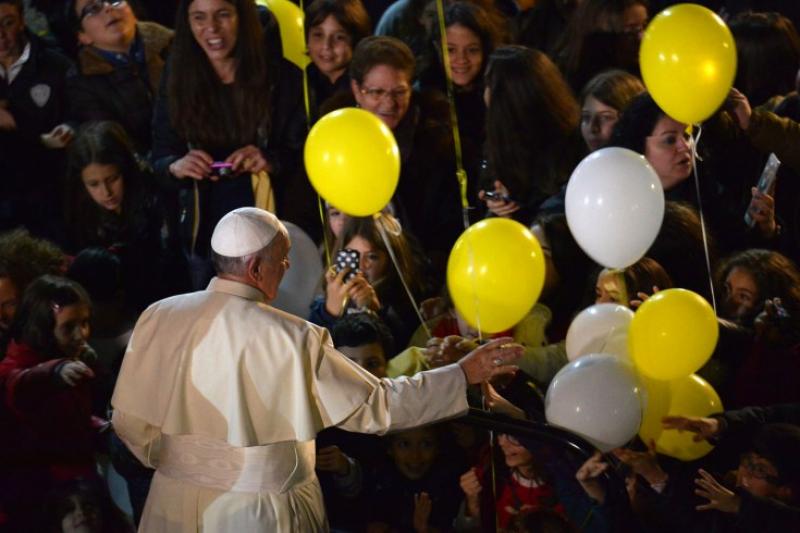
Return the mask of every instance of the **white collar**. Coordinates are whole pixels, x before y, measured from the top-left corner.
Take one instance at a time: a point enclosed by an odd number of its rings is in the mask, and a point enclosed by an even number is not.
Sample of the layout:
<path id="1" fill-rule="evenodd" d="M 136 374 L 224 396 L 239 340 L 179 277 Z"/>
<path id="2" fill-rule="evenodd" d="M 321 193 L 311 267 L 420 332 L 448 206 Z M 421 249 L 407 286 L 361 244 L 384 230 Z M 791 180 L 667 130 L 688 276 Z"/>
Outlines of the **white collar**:
<path id="1" fill-rule="evenodd" d="M 0 77 L 6 79 L 9 84 L 15 79 L 22 67 L 28 60 L 30 58 L 31 44 L 28 40 L 19 58 L 7 70 L 0 64 Z"/>

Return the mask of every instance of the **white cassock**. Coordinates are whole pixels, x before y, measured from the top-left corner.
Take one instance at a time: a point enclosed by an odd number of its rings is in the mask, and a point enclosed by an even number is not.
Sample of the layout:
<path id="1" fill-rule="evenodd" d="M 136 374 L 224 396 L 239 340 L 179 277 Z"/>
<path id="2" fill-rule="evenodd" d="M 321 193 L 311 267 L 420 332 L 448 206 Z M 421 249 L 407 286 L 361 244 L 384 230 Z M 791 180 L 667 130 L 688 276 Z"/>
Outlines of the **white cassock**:
<path id="1" fill-rule="evenodd" d="M 121 439 L 144 464 L 156 468 L 139 530 L 149 533 L 172 532 L 310 532 L 328 530 L 319 484 L 314 471 L 316 434 L 325 427 L 336 426 L 352 431 L 376 433 L 416 426 L 455 416 L 467 411 L 465 375 L 457 364 L 395 380 L 376 378 L 334 349 L 327 330 L 268 306 L 261 291 L 244 284 L 214 277 L 206 291 L 177 296 L 153 304 L 139 318 L 126 352 L 112 400 L 114 426 Z"/>

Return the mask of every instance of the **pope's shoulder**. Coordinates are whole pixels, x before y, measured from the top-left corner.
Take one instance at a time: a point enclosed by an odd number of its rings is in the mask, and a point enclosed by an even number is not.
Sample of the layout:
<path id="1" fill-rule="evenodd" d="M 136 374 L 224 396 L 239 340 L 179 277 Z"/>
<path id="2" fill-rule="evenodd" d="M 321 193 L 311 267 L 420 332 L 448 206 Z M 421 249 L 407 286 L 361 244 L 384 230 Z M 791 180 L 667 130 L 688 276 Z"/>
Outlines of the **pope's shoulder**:
<path id="1" fill-rule="evenodd" d="M 284 329 L 287 333 L 302 334 L 312 334 L 320 337 L 325 335 L 325 329 L 304 319 L 281 310 L 259 301 L 232 294 L 210 290 L 206 289 L 165 298 L 150 305 L 141 315 L 139 321 L 145 321 L 156 320 L 160 322 L 165 318 L 193 317 L 199 319 L 204 316 L 211 318 L 221 313 L 234 313 L 238 320 L 244 323 L 255 322 L 266 325 L 270 324 Z M 175 325 L 171 319 L 167 321 Z"/>

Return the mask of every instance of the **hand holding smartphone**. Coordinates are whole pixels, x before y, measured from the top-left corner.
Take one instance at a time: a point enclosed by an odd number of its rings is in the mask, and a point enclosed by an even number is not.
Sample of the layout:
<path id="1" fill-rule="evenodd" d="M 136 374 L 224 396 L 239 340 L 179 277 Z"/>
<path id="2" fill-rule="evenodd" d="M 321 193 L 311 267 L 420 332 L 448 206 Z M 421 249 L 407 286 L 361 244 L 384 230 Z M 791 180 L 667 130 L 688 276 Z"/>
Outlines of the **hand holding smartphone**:
<path id="1" fill-rule="evenodd" d="M 361 272 L 359 268 L 360 260 L 360 254 L 357 250 L 345 248 L 336 253 L 333 267 L 337 274 L 346 268 L 350 268 L 350 270 L 345 276 L 343 280 L 345 284 L 355 275 Z"/>
<path id="2" fill-rule="evenodd" d="M 756 187 L 759 192 L 770 196 L 774 195 L 777 173 L 780 167 L 781 163 L 775 154 L 771 153 L 766 163 L 761 176 Z M 752 199 L 745 214 L 744 219 L 747 226 L 751 228 L 755 225 L 755 221 L 750 214 L 752 209 L 753 200 Z"/>

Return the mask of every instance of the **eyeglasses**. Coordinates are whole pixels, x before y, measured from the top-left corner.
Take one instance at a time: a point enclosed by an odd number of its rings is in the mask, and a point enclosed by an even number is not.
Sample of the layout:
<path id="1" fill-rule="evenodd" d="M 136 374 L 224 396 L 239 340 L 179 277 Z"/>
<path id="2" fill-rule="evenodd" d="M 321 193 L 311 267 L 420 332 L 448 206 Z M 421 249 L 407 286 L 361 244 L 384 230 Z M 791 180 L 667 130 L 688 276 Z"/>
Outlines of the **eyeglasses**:
<path id="1" fill-rule="evenodd" d="M 88 17 L 94 16 L 102 12 L 106 5 L 115 8 L 119 7 L 126 2 L 124 0 L 96 0 L 84 6 L 80 13 L 79 18 L 81 22 Z"/>
<path id="2" fill-rule="evenodd" d="M 693 142 L 692 136 L 687 132 L 683 132 L 680 134 L 670 132 L 668 133 L 664 133 L 660 135 L 652 135 L 647 137 L 647 139 L 654 139 L 656 144 L 661 148 L 665 150 L 673 150 L 678 149 L 681 145 L 680 140 L 686 148 L 691 149 Z"/>
<path id="3" fill-rule="evenodd" d="M 770 466 L 756 461 L 754 453 L 748 453 L 741 456 L 740 463 L 740 468 L 744 470 L 749 477 L 768 482 L 775 485 L 779 485 L 781 481 L 779 477 L 771 472 Z"/>
<path id="4" fill-rule="evenodd" d="M 366 97 L 375 101 L 381 101 L 388 96 L 391 100 L 396 102 L 404 99 L 408 97 L 411 91 L 409 87 L 399 87 L 391 90 L 387 90 L 380 88 L 365 88 L 361 89 L 361 93 L 366 96 Z"/>

